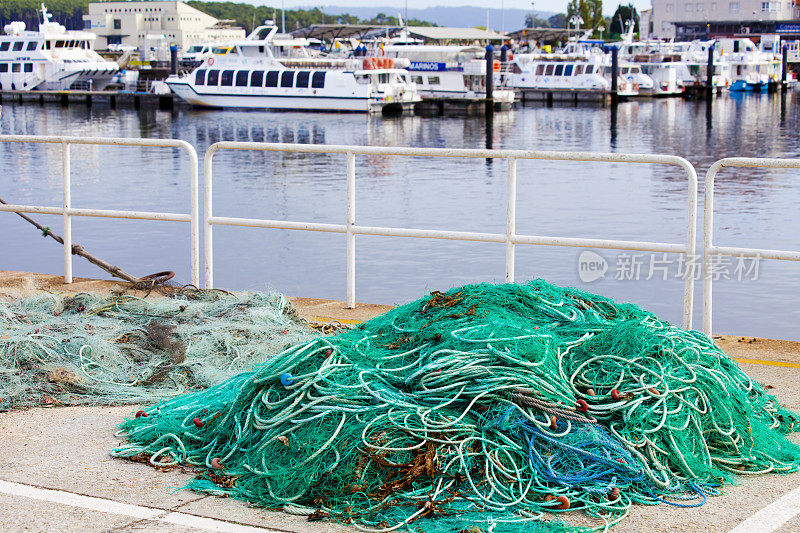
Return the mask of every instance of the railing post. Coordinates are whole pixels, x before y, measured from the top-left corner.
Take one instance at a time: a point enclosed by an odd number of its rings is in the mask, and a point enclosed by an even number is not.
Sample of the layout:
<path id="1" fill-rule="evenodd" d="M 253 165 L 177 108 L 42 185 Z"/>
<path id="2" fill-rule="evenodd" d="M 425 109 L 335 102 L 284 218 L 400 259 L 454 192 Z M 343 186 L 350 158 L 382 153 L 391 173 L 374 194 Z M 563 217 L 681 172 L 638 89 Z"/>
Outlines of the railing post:
<path id="1" fill-rule="evenodd" d="M 212 163 L 213 155 L 217 149 L 216 145 L 212 145 L 207 151 L 204 157 L 204 261 L 204 289 L 210 289 L 214 288 L 213 272 L 213 254 L 212 225 L 210 221 L 212 214 Z"/>
<path id="2" fill-rule="evenodd" d="M 191 182 L 190 187 L 190 214 L 191 218 L 190 223 L 190 283 L 196 287 L 200 288 L 199 231 L 199 196 L 198 192 L 199 184 L 199 166 L 197 154 L 194 148 L 190 146 L 188 151 L 190 159 Z"/>
<path id="3" fill-rule="evenodd" d="M 713 223 L 714 183 L 715 177 L 722 164 L 718 161 L 711 166 L 706 175 L 704 186 L 704 207 L 703 232 L 702 277 L 703 296 L 702 321 L 703 334 L 711 336 L 712 332 L 712 283 L 711 266 L 712 260 L 710 251 L 713 245 Z"/>
<path id="4" fill-rule="evenodd" d="M 355 235 L 352 228 L 355 224 L 355 154 L 351 152 L 346 153 L 347 160 L 346 209 L 346 259 L 347 263 L 346 272 L 347 277 L 346 288 L 346 307 L 351 309 L 356 307 L 355 286 Z"/>
<path id="5" fill-rule="evenodd" d="M 505 279 L 507 283 L 513 283 L 515 279 L 515 240 L 516 200 L 516 165 L 517 161 L 515 157 L 508 157 L 507 162 L 507 209 L 506 232 L 506 268 Z"/>
<path id="6" fill-rule="evenodd" d="M 64 283 L 69 284 L 73 282 L 72 259 L 71 217 L 68 211 L 71 207 L 71 189 L 70 166 L 70 144 L 66 141 L 62 141 L 62 196 L 63 218 L 63 235 L 64 257 Z"/>

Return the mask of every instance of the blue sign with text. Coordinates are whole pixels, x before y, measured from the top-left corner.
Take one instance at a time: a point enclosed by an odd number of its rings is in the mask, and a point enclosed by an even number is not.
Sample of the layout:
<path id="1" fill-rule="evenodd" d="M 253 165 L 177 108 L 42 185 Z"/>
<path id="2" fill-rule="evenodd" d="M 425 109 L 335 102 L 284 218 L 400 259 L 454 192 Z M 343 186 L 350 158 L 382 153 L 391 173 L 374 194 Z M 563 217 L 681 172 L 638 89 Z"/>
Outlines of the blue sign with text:
<path id="1" fill-rule="evenodd" d="M 800 24 L 796 23 L 780 23 L 776 25 L 776 30 L 775 28 L 776 33 L 800 33 Z"/>
<path id="2" fill-rule="evenodd" d="M 415 71 L 446 71 L 446 63 L 432 62 L 421 62 L 413 61 L 409 66 L 408 70 Z"/>

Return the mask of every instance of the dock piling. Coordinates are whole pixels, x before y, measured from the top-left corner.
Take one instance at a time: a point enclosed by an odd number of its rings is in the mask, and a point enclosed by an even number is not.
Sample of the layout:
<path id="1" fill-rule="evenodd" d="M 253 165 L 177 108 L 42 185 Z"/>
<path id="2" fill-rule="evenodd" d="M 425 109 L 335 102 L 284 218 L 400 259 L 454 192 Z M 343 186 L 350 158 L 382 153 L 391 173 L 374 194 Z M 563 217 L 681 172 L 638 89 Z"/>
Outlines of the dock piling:
<path id="1" fill-rule="evenodd" d="M 612 46 L 611 49 L 612 60 L 611 73 L 611 105 L 616 106 L 618 102 L 618 76 L 619 70 L 618 53 L 618 49 L 616 46 Z"/>
<path id="2" fill-rule="evenodd" d="M 788 61 L 788 47 L 785 45 L 783 45 L 782 50 L 782 59 L 781 82 L 781 87 L 784 92 L 787 88 Z"/>
<path id="3" fill-rule="evenodd" d="M 713 55 L 715 46 L 711 44 L 708 50 L 707 75 L 706 84 L 706 95 L 707 99 L 711 99 L 713 95 L 713 86 L 714 64 Z"/>

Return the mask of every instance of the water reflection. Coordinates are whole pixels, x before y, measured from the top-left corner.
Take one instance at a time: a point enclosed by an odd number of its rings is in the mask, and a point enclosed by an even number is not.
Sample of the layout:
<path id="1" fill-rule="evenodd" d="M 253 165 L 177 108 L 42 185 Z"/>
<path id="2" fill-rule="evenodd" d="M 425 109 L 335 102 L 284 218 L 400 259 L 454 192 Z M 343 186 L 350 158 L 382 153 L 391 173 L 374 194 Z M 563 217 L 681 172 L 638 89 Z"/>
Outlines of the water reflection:
<path id="1" fill-rule="evenodd" d="M 235 111 L 180 111 L 113 109 L 106 107 L 5 106 L 0 129 L 4 133 L 180 138 L 194 145 L 200 154 L 217 141 L 554 150 L 575 150 L 673 154 L 688 158 L 702 178 L 710 163 L 725 156 L 797 157 L 800 148 L 797 92 L 783 95 L 728 95 L 706 102 L 659 99 L 624 102 L 617 107 L 528 105 L 487 117 L 384 117 Z M 676 167 L 539 161 L 518 162 L 518 231 L 532 234 L 682 241 L 685 223 L 686 179 Z M 505 221 L 505 165 L 479 160 L 371 156 L 357 158 L 359 224 L 503 232 Z M 344 155 L 221 150 L 214 158 L 214 213 L 221 215 L 332 222 L 344 222 Z M 222 286 L 253 289 L 276 288 L 292 294 L 341 299 L 343 292 L 344 242 L 341 236 L 282 231 L 221 228 L 215 230 L 215 277 Z M 502 280 L 502 246 L 358 237 L 359 300 L 394 303 L 419 296 L 425 288 L 442 288 L 469 281 Z M 188 161 L 180 151 L 83 146 L 73 148 L 74 204 L 78 206 L 147 210 L 186 211 Z M 764 169 L 725 169 L 717 183 L 716 240 L 719 244 L 795 249 L 800 222 L 794 214 L 800 198 L 796 172 Z M 798 339 L 793 295 L 799 287 L 790 265 L 768 262 L 756 283 L 719 283 L 715 322 L 722 331 Z M 75 239 L 100 256 L 136 272 L 185 268 L 187 250 L 185 225 L 83 220 L 76 222 Z M 627 282 L 614 280 L 615 253 L 603 252 L 611 266 L 606 280 L 583 286 L 577 277 L 576 260 L 579 250 L 519 246 L 518 277 L 542 277 L 637 302 L 673 320 L 680 320 L 680 280 Z M 0 191 L 7 201 L 59 205 L 62 155 L 58 146 L 0 146 Z M 0 214 L 0 238 L 6 251 L 0 268 L 60 272 L 60 250 Z M 769 320 L 753 315 L 763 301 L 769 301 Z M 76 275 L 95 275 L 95 270 L 76 261 Z M 45 222 L 59 228 L 59 219 L 45 217 Z"/>

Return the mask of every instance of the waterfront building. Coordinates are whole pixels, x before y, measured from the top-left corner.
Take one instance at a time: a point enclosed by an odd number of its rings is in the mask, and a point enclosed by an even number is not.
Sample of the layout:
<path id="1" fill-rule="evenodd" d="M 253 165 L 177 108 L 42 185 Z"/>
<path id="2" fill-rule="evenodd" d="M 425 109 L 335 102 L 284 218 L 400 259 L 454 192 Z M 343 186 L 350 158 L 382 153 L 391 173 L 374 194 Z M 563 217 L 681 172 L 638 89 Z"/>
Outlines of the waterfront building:
<path id="1" fill-rule="evenodd" d="M 789 38 L 797 38 L 800 34 L 800 5 L 794 0 L 652 0 L 652 7 L 640 18 L 641 38 L 653 38 L 687 40 L 702 38 L 727 37 L 773 33 L 781 34 Z"/>
<path id="2" fill-rule="evenodd" d="M 231 21 L 220 20 L 179 1 L 118 1 L 114 2 L 89 2 L 88 14 L 83 17 L 85 30 L 91 31 L 97 35 L 95 42 L 95 49 L 108 49 L 110 45 L 121 45 L 142 48 L 142 43 L 146 40 L 160 39 L 167 43 L 176 45 L 183 51 L 195 43 L 241 40 L 245 38 L 245 31 L 241 28 L 233 26 Z"/>

